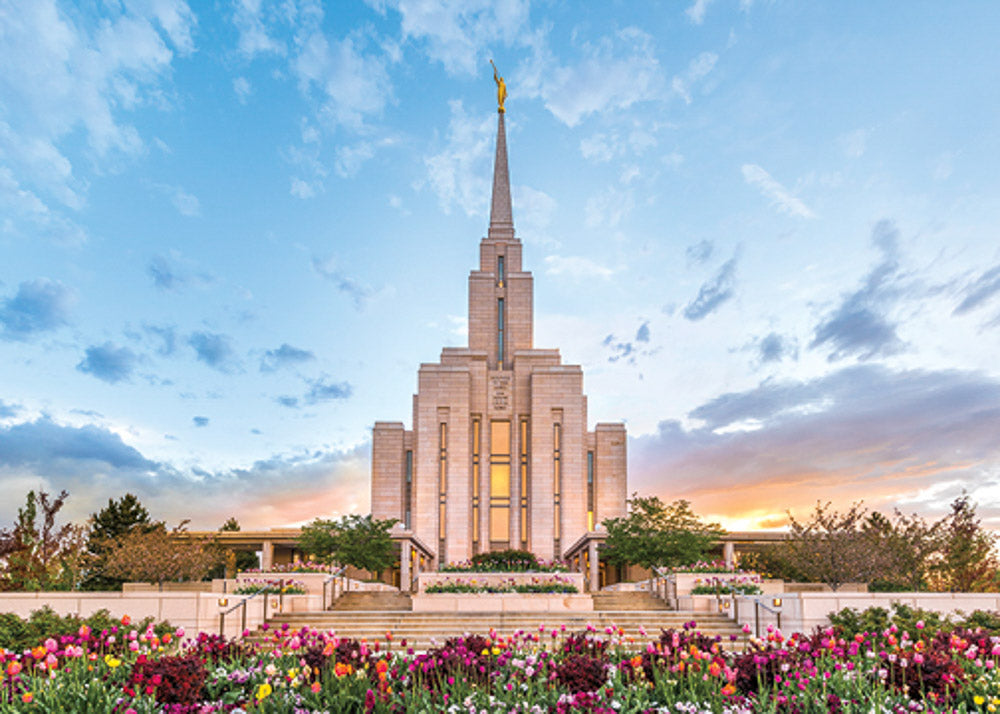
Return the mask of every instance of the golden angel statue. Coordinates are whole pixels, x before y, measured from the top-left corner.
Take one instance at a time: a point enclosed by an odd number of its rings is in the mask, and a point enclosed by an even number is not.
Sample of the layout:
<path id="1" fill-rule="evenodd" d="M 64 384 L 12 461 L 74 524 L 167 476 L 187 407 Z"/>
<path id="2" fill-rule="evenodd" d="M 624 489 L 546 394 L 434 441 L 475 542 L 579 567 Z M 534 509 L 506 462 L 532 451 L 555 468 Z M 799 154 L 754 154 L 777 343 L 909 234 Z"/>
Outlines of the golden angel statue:
<path id="1" fill-rule="evenodd" d="M 496 67 L 492 59 L 491 58 L 490 62 L 494 70 L 494 79 L 497 85 L 498 97 L 498 111 L 502 113 L 505 111 L 504 106 L 505 99 L 507 98 L 507 93 L 506 84 L 504 78 L 500 76 Z"/>

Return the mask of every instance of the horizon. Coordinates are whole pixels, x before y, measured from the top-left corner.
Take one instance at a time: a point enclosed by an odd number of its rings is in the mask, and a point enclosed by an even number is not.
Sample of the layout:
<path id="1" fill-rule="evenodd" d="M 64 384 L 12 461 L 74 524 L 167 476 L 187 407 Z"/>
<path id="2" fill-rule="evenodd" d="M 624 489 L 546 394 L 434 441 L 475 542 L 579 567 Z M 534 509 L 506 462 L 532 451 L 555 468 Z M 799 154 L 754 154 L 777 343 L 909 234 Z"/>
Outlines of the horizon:
<path id="1" fill-rule="evenodd" d="M 28 490 L 70 491 L 62 516 L 78 522 L 129 491 L 137 495 L 154 519 L 214 531 L 232 515 L 244 529 L 276 528 L 369 509 L 371 427 L 377 419 L 408 424 L 419 365 L 466 341 L 467 277 L 488 224 L 496 116 L 493 59 L 507 84 L 506 119 L 514 223 L 535 288 L 535 347 L 559 349 L 564 363 L 582 365 L 589 423 L 624 420 L 629 434 L 629 493 L 689 500 L 699 516 L 735 531 L 780 528 L 821 501 L 937 517 L 967 491 L 987 526 L 1000 529 L 1000 288 L 999 97 L 988 91 L 1000 52 L 989 30 L 1000 22 L 1000 6 L 913 4 L 907 11 L 761 0 L 724 0 L 593 8 L 585 19 L 568 8 L 523 0 L 451 6 L 393 0 L 342 3 L 233 1 L 208 8 L 175 0 L 120 9 L 43 0 L 0 5 L 0 175 L 0 412 L 0 525 L 12 522 Z"/>

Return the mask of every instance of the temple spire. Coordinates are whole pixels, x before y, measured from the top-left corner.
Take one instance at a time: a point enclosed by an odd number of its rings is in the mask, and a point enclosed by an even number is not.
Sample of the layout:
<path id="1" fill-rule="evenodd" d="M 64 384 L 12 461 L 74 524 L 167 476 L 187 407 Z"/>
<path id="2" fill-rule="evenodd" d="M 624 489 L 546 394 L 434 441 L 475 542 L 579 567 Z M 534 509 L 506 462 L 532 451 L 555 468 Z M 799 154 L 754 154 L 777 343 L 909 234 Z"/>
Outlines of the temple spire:
<path id="1" fill-rule="evenodd" d="M 504 102 L 507 96 L 506 83 L 497 70 L 495 65 L 491 59 L 498 93 L 498 123 L 490 221 L 488 237 L 513 239 L 514 235 L 508 167 L 505 128 L 505 113 Z"/>
<path id="2" fill-rule="evenodd" d="M 496 145 L 496 152 L 493 181 L 491 212 L 488 238 L 513 238 L 514 230 L 512 217 L 510 188 L 505 131 L 505 113 L 501 109 L 498 113 L 498 127 Z"/>

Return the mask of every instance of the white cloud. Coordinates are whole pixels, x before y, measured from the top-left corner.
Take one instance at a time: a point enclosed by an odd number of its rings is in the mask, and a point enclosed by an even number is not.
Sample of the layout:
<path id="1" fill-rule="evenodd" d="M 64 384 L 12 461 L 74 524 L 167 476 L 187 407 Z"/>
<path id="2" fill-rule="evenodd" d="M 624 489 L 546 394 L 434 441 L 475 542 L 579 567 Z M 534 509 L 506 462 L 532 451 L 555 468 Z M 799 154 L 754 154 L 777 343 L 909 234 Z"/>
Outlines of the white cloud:
<path id="1" fill-rule="evenodd" d="M 867 131 L 863 129 L 858 129 L 843 135 L 839 139 L 840 143 L 846 155 L 852 158 L 859 158 L 865 153 L 868 135 Z"/>
<path id="2" fill-rule="evenodd" d="M 546 273 L 553 276 L 562 275 L 575 279 L 594 278 L 608 279 L 615 273 L 614 269 L 598 263 L 588 258 L 579 256 L 568 256 L 550 255 L 545 258 Z"/>
<path id="3" fill-rule="evenodd" d="M 392 89 L 387 70 L 386 58 L 374 52 L 365 52 L 363 37 L 349 36 L 340 40 L 327 38 L 318 24 L 298 39 L 298 54 L 292 63 L 292 68 L 302 92 L 307 95 L 314 89 L 319 92 L 322 102 L 319 117 L 331 128 L 342 126 L 355 130 L 362 128 L 366 119 L 380 114 L 392 96 Z"/>
<path id="4" fill-rule="evenodd" d="M 532 55 L 519 69 L 517 87 L 522 95 L 541 98 L 550 112 L 568 126 L 573 127 L 590 114 L 627 108 L 638 102 L 658 98 L 662 93 L 661 70 L 654 51 L 652 36 L 637 28 L 628 27 L 595 43 L 582 45 L 582 60 L 570 65 L 560 65 L 550 53 L 544 33 L 524 38 L 532 50 Z"/>
<path id="5" fill-rule="evenodd" d="M 153 183 L 149 185 L 158 192 L 168 197 L 176 209 L 180 214 L 188 217 L 192 217 L 200 215 L 200 203 L 199 199 L 179 186 L 160 183 Z"/>
<path id="6" fill-rule="evenodd" d="M 693 4 L 685 10 L 685 13 L 694 24 L 701 24 L 703 23 L 706 10 L 713 0 L 696 0 Z"/>
<path id="7" fill-rule="evenodd" d="M 603 226 L 610 228 L 617 228 L 633 209 L 635 204 L 631 191 L 610 187 L 604 191 L 589 198 L 585 206 L 585 224 L 592 228 Z"/>
<path id="8" fill-rule="evenodd" d="M 315 186 L 299 178 L 293 178 L 291 182 L 290 193 L 294 196 L 301 199 L 308 199 L 314 197 L 316 194 L 316 190 Z"/>
<path id="9" fill-rule="evenodd" d="M 489 168 L 495 120 L 489 115 L 481 119 L 468 116 L 460 99 L 449 102 L 451 111 L 446 147 L 440 152 L 425 159 L 430 186 L 437 196 L 443 210 L 448 213 L 456 206 L 470 216 L 484 216 L 490 195 Z"/>
<path id="10" fill-rule="evenodd" d="M 557 206 L 555 199 L 545 192 L 522 185 L 514 185 L 513 190 L 513 203 L 516 208 L 516 212 L 514 217 L 517 232 L 522 239 L 534 243 L 559 247 L 559 241 L 552 237 L 549 232 Z"/>
<path id="11" fill-rule="evenodd" d="M 782 212 L 792 216 L 804 218 L 816 218 L 815 214 L 797 197 L 791 193 L 768 173 L 765 169 L 755 164 L 743 164 L 742 169 L 743 177 L 748 184 L 755 187 Z"/>
<path id="12" fill-rule="evenodd" d="M 278 14 L 280 6 L 276 4 L 263 9 L 261 0 L 236 0 L 233 15 L 233 21 L 239 33 L 238 49 L 246 57 L 251 58 L 258 54 L 269 54 L 284 55 L 287 51 L 285 45 L 271 36 L 269 26 L 281 18 Z"/>
<path id="13" fill-rule="evenodd" d="M 238 99 L 241 104 L 246 104 L 249 97 L 252 92 L 252 88 L 250 83 L 245 77 L 241 76 L 233 79 L 233 87 Z"/>
<path id="14" fill-rule="evenodd" d="M 4 27 L 0 51 L 0 67 L 4 67 L 0 87 L 4 100 L 0 112 L 0 161 L 7 166 L 5 202 L 19 205 L 18 215 L 6 215 L 5 230 L 62 234 L 76 243 L 84 238 L 81 228 L 48 207 L 49 196 L 67 208 L 78 210 L 84 205 L 87 183 L 74 175 L 74 166 L 60 145 L 67 136 L 78 132 L 100 171 L 103 163 L 142 152 L 145 144 L 136 129 L 123 118 L 127 112 L 146 105 L 163 105 L 163 82 L 168 79 L 174 55 L 193 52 L 194 15 L 184 0 L 145 0 L 124 6 L 108 5 L 102 23 L 87 23 L 80 12 L 66 12 L 53 0 L 39 0 L 27 3 L 0 3 L 0 27 Z"/>
<path id="15" fill-rule="evenodd" d="M 487 46 L 496 43 L 509 44 L 521 35 L 528 21 L 529 11 L 529 0 L 444 0 L 440 2 L 427 2 L 423 0 L 387 0 L 376 2 L 368 1 L 383 13 L 386 6 L 396 10 L 401 17 L 401 29 L 404 37 L 422 42 L 422 48 L 431 59 L 441 62 L 448 73 L 472 75 L 484 69 L 489 58 L 486 54 Z"/>
<path id="16" fill-rule="evenodd" d="M 712 71 L 718 59 L 718 55 L 711 52 L 703 52 L 691 61 L 687 69 L 683 74 L 674 76 L 671 83 L 672 90 L 684 99 L 685 103 L 690 104 L 692 100 L 690 92 L 693 85 Z"/>

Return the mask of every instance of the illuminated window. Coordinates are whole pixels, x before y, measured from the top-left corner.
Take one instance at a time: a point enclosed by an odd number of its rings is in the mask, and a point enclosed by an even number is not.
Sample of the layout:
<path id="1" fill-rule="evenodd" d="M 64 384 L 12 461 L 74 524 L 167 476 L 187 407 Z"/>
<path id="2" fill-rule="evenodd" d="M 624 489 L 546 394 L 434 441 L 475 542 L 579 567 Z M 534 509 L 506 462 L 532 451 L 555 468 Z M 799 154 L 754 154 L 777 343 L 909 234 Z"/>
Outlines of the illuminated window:
<path id="1" fill-rule="evenodd" d="M 595 511 L 595 501 L 594 497 L 595 493 L 594 476 L 594 451 L 588 451 L 587 456 L 587 531 L 594 531 Z"/>
<path id="2" fill-rule="evenodd" d="M 520 418 L 519 443 L 520 509 L 520 536 L 522 549 L 527 549 L 528 545 L 528 424 L 528 418 Z"/>
<path id="3" fill-rule="evenodd" d="M 406 450 L 405 471 L 404 516 L 404 525 L 407 530 L 411 529 L 412 491 L 413 463 L 413 454 L 412 450 Z"/>
<path id="4" fill-rule="evenodd" d="M 499 298 L 497 302 L 497 348 L 498 346 L 497 359 L 498 363 L 502 369 L 504 358 L 504 298 Z"/>
<path id="5" fill-rule="evenodd" d="M 554 424 L 553 441 L 553 484 L 554 506 L 554 540 L 556 555 L 557 558 L 561 556 L 561 423 Z"/>
<path id="6" fill-rule="evenodd" d="M 505 281 L 504 260 L 504 256 L 500 255 L 502 256 L 498 256 L 497 263 L 497 283 L 499 287 L 503 287 Z"/>
<path id="7" fill-rule="evenodd" d="M 510 446 L 511 428 L 510 421 L 490 421 L 490 535 L 491 547 L 509 547 L 510 527 L 510 483 L 511 461 Z"/>
<path id="8" fill-rule="evenodd" d="M 479 541 L 480 487 L 480 454 L 481 432 L 481 422 L 479 418 L 474 418 L 472 422 L 472 467 L 471 471 L 472 487 L 473 552 L 478 552 Z"/>
<path id="9" fill-rule="evenodd" d="M 439 560 L 443 562 L 445 550 L 446 524 L 446 501 L 447 479 L 447 426 L 444 422 L 439 425 L 439 515 Z"/>

